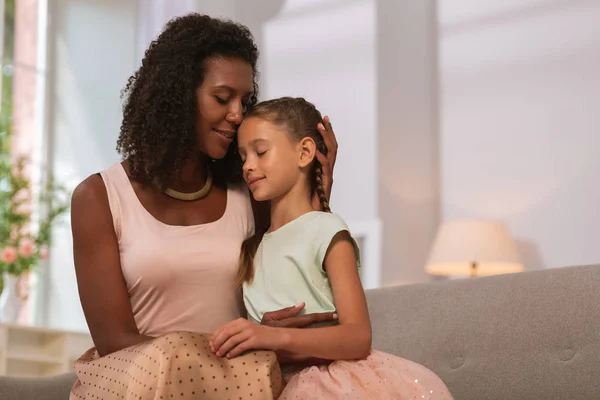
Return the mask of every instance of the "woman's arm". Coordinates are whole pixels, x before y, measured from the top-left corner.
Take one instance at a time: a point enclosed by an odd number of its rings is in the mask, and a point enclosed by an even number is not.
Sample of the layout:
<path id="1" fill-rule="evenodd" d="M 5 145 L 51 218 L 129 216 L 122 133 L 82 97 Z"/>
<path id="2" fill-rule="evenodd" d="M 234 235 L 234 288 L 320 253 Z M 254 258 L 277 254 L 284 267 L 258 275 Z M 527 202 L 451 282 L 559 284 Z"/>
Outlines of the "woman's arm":
<path id="1" fill-rule="evenodd" d="M 283 366 L 287 365 L 304 366 L 323 365 L 328 364 L 332 362 L 332 360 L 323 359 L 319 358 L 300 355 L 280 350 L 281 351 L 276 351 L 277 359 L 280 365 Z"/>
<path id="2" fill-rule="evenodd" d="M 85 316 L 94 342 L 98 352 L 102 356 L 147 340 L 152 338 L 140 334 L 136 325 L 121 268 L 119 250 L 106 190 L 102 178 L 94 174 L 81 183 L 73 192 L 71 208 L 71 215 L 75 268 L 80 298 Z"/>
<path id="3" fill-rule="evenodd" d="M 220 356 L 233 357 L 249 349 L 268 349 L 287 352 L 304 356 L 332 360 L 365 358 L 369 353 L 371 346 L 371 329 L 366 300 L 359 276 L 355 251 L 348 232 L 344 231 L 335 235 L 325 257 L 324 264 L 330 279 L 337 308 L 339 322 L 338 326 L 309 329 L 266 327 L 240 319 L 225 325 L 215 332 L 211 340 L 211 348 Z"/>
<path id="4" fill-rule="evenodd" d="M 331 312 L 305 314 L 300 316 L 297 315 L 305 306 L 304 302 L 300 304 L 275 311 L 263 313 L 264 314 L 260 324 L 272 327 L 291 328 L 304 328 L 311 325 L 323 322 L 333 321 L 337 320 L 337 313 Z"/>
<path id="5" fill-rule="evenodd" d="M 300 316 L 296 315 L 304 308 L 305 304 L 302 303 L 297 305 L 285 308 L 280 310 L 264 313 L 261 324 L 271 327 L 288 328 L 304 328 L 317 323 L 333 321 L 337 320 L 337 313 L 331 312 L 305 314 Z M 328 364 L 332 360 L 323 359 L 292 353 L 285 351 L 276 351 L 277 358 L 280 365 L 286 365 L 290 364 L 297 365 L 317 365 Z"/>

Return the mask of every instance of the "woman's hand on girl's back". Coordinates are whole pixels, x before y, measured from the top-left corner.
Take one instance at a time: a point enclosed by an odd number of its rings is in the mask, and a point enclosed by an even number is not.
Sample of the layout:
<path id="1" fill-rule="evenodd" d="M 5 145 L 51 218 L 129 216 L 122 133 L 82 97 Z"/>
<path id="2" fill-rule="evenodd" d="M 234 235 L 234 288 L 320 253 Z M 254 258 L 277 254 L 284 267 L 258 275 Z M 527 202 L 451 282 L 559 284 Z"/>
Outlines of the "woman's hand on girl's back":
<path id="1" fill-rule="evenodd" d="M 331 312 L 307 314 L 300 316 L 296 315 L 305 307 L 303 302 L 298 305 L 270 312 L 265 313 L 260 324 L 253 323 L 243 318 L 232 321 L 223 325 L 212 335 L 210 343 L 211 350 L 220 356 L 234 357 L 249 349 L 279 350 L 283 344 L 283 333 L 280 328 L 303 328 L 316 323 L 337 320 L 337 314 Z"/>
<path id="2" fill-rule="evenodd" d="M 294 328 L 303 328 L 316 323 L 333 321 L 337 319 L 337 314 L 333 312 L 316 313 L 297 316 L 306 304 L 301 303 L 300 304 L 271 312 L 265 312 L 261 321 L 261 325 L 266 325 L 271 327 Z"/>

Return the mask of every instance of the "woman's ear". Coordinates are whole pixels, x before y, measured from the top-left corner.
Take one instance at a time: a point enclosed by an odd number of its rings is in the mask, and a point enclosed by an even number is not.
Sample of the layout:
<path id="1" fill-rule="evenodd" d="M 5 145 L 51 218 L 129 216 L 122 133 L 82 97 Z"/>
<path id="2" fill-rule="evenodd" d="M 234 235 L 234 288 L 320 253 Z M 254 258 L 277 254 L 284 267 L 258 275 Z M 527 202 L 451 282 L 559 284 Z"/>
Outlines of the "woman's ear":
<path id="1" fill-rule="evenodd" d="M 316 155 L 316 144 L 314 140 L 309 137 L 305 137 L 300 141 L 298 145 L 298 149 L 300 153 L 299 162 L 299 167 L 304 168 L 310 165 L 314 159 Z"/>

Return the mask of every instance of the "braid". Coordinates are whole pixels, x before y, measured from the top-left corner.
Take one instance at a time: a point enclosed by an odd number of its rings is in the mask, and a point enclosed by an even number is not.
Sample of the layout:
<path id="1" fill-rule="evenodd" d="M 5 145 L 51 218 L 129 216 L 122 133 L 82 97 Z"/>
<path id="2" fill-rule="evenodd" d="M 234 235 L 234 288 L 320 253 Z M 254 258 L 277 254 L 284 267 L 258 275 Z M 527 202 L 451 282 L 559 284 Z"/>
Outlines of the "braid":
<path id="1" fill-rule="evenodd" d="M 322 176 L 323 172 L 322 167 L 316 160 L 315 175 L 315 188 L 318 196 L 321 202 L 322 208 L 324 212 L 331 212 L 328 201 L 323 184 L 322 180 Z"/>

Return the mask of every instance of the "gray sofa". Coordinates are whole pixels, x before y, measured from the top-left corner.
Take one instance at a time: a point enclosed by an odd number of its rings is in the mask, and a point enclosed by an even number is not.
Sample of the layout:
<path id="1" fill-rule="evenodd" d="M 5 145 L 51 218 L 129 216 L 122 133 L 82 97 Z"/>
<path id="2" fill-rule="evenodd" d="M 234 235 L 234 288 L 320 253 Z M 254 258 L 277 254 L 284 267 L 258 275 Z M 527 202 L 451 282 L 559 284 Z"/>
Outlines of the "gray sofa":
<path id="1" fill-rule="evenodd" d="M 600 370 L 600 265 L 547 270 L 483 278 L 448 281 L 380 289 L 367 292 L 374 332 L 374 348 L 396 354 L 423 364 L 437 373 L 445 381 L 456 400 L 469 399 L 542 399 L 546 400 L 573 399 L 600 399 L 600 379 L 596 376 Z M 31 380 L 0 377 L 0 400 L 66 400 L 74 378 L 72 374 L 57 377 Z"/>

